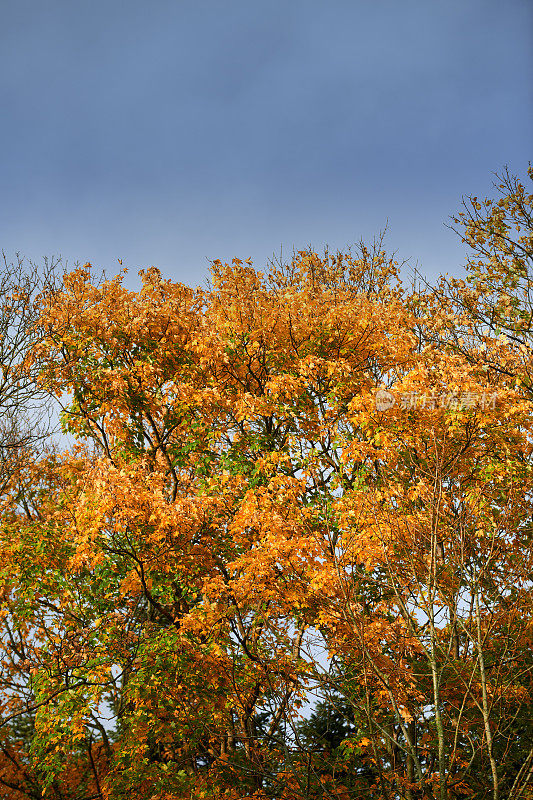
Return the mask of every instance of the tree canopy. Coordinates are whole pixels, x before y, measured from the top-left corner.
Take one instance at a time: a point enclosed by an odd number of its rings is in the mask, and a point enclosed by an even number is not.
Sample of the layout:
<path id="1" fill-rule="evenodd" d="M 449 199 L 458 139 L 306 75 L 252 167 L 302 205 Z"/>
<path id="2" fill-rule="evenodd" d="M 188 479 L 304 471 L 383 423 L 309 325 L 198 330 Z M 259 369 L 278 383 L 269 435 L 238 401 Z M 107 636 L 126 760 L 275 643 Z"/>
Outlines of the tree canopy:
<path id="1" fill-rule="evenodd" d="M 0 787 L 7 800 L 197 799 L 351 800 L 533 798 L 533 548 L 532 544 L 533 198 L 518 179 L 503 173 L 495 199 L 468 198 L 454 223 L 472 250 L 465 278 L 404 287 L 398 265 L 378 243 L 341 253 L 302 251 L 260 273 L 249 261 L 213 262 L 209 287 L 193 288 L 165 279 L 155 267 L 142 272 L 139 291 L 125 289 L 123 275 L 99 278 L 89 263 L 33 290 L 22 275 L 3 295 L 1 403 L 17 402 L 14 422 L 1 430 Z M 69 446 L 39 436 L 24 408 L 44 396 L 58 400 Z"/>

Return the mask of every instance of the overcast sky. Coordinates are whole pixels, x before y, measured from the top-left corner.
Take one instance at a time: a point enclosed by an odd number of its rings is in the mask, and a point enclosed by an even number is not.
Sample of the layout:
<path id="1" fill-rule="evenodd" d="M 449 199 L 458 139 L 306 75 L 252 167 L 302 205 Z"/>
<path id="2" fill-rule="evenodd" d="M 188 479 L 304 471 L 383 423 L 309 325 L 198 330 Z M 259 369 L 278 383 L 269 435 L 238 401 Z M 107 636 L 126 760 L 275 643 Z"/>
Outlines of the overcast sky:
<path id="1" fill-rule="evenodd" d="M 57 253 L 70 262 L 89 261 L 113 274 L 120 258 L 134 276 L 139 268 L 156 264 L 166 276 L 194 284 L 204 282 L 209 259 L 253 258 L 259 267 L 274 253 L 324 245 L 339 249 L 362 238 L 370 240 L 388 223 L 388 247 L 432 277 L 442 271 L 460 272 L 465 250 L 445 225 L 465 194 L 490 193 L 493 172 L 506 166 L 523 176 L 532 153 L 533 2 L 527 0 L 195 0 L 5 0 L 0 3 L 0 245 L 11 259 L 17 251 L 37 261 Z"/>

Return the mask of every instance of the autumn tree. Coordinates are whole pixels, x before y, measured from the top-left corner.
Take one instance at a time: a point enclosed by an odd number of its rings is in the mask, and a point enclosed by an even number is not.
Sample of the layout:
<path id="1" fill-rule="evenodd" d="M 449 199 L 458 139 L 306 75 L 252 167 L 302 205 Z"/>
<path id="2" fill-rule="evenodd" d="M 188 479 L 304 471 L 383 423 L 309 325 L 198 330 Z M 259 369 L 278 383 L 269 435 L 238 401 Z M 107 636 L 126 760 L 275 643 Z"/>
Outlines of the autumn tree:
<path id="1" fill-rule="evenodd" d="M 148 779 L 177 793 L 190 781 L 244 781 L 251 791 L 281 792 L 285 747 L 277 734 L 297 707 L 309 671 L 300 654 L 308 620 L 295 618 L 309 562 L 323 557 L 322 522 L 310 513 L 335 477 L 335 465 L 320 478 L 310 466 L 323 450 L 334 455 L 335 445 L 323 422 L 331 416 L 342 420 L 332 392 L 345 404 L 380 368 L 376 355 L 387 341 L 388 362 L 401 358 L 393 312 L 402 308 L 397 290 L 390 285 L 395 269 L 382 252 L 363 251 L 359 259 L 302 253 L 287 267 L 264 277 L 237 260 L 232 266 L 214 265 L 213 291 L 201 293 L 165 281 L 153 270 L 144 275 L 141 293 L 126 292 L 118 279 L 93 287 L 88 269 L 67 276 L 63 295 L 52 297 L 41 321 L 49 333 L 39 355 L 51 354 L 42 378 L 53 390 L 72 392 L 73 402 L 63 417 L 70 431 L 94 443 L 96 450 L 67 465 L 78 485 L 53 522 L 61 528 L 65 545 L 59 568 L 70 580 L 56 584 L 55 616 L 49 605 L 50 630 L 62 631 L 55 648 L 71 654 L 65 663 L 48 664 L 42 675 L 44 698 L 76 684 L 82 725 L 102 702 L 117 713 L 115 767 L 109 783 L 134 792 Z M 39 711 L 38 759 L 49 770 L 54 766 L 50 752 L 68 748 L 60 699 Z M 73 586 L 84 609 L 71 607 Z M 168 698 L 160 709 L 151 697 Z M 75 654 L 65 643 L 74 636 Z M 266 713 L 268 724 L 257 724 Z"/>
<path id="2" fill-rule="evenodd" d="M 40 268 L 19 258 L 12 264 L 3 253 L 3 259 L 0 276 L 0 514 L 3 543 L 9 535 L 15 548 L 19 542 L 18 529 L 11 527 L 10 521 L 15 514 L 27 520 L 31 515 L 31 495 L 37 490 L 31 485 L 39 471 L 36 466 L 38 461 L 46 463 L 54 450 L 49 436 L 53 428 L 48 394 L 38 380 L 42 364 L 31 355 L 40 338 L 38 320 L 40 315 L 39 298 L 42 291 L 52 292 L 59 272 L 59 262 L 47 262 Z M 23 598 L 14 596 L 10 562 L 2 562 L 1 598 L 0 689 L 2 713 L 0 732 L 0 785 L 4 797 L 41 797 L 37 778 L 28 764 L 26 748 L 32 740 L 34 717 L 32 711 L 34 697 L 30 672 L 32 643 L 26 619 L 19 612 Z"/>

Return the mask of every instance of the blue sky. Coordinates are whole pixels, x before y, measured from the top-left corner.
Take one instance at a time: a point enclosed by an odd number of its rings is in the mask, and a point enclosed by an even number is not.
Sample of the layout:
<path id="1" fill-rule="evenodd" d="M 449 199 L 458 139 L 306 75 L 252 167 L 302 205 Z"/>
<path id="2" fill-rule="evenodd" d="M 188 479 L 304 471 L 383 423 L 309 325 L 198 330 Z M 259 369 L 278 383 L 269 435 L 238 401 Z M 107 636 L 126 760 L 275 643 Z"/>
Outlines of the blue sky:
<path id="1" fill-rule="evenodd" d="M 259 267 L 272 255 L 308 246 L 341 248 L 362 238 L 369 241 L 388 223 L 387 245 L 431 277 L 442 271 L 459 273 L 465 250 L 445 225 L 465 194 L 490 193 L 493 172 L 506 166 L 523 176 L 532 153 L 533 4 L 528 0 L 185 0 L 17 0 L 0 8 L 0 245 L 11 259 L 17 251 L 36 261 L 60 253 L 69 263 L 90 261 L 113 275 L 121 258 L 132 273 L 153 263 L 168 277 L 194 284 L 204 282 L 210 258 L 252 257 Z"/>

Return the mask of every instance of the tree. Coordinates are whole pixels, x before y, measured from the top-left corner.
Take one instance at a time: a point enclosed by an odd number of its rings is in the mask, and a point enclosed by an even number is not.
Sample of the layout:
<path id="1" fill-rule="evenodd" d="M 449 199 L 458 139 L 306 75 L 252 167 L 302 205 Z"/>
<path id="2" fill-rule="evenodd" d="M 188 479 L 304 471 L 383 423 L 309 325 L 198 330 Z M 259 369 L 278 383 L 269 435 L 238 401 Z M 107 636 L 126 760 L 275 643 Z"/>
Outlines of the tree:
<path id="1" fill-rule="evenodd" d="M 42 291 L 52 291 L 57 278 L 58 263 L 47 263 L 41 269 L 20 259 L 11 264 L 3 253 L 3 263 L 0 279 L 0 508 L 2 523 L 2 543 L 8 534 L 14 536 L 13 546 L 18 542 L 18 531 L 9 526 L 8 520 L 16 513 L 22 517 L 30 515 L 32 481 L 36 474 L 35 461 L 40 458 L 45 463 L 53 451 L 49 437 L 52 428 L 47 393 L 39 383 L 40 362 L 33 358 L 32 352 L 40 338 L 38 323 L 40 313 L 39 298 Z M 9 563 L 5 562 L 2 569 L 1 594 L 2 598 L 0 660 L 0 692 L 3 720 L 0 729 L 0 786 L 5 797 L 41 797 L 35 776 L 29 767 L 25 750 L 33 735 L 33 694 L 30 673 L 32 643 L 26 621 L 16 609 L 22 598 L 14 598 Z"/>
<path id="2" fill-rule="evenodd" d="M 132 791 L 150 774 L 155 783 L 177 792 L 184 781 L 215 780 L 228 773 L 258 792 L 266 784 L 276 785 L 285 755 L 274 747 L 279 730 L 298 704 L 308 669 L 300 656 L 307 621 L 295 620 L 294 607 L 306 583 L 293 569 L 321 556 L 317 534 L 323 523 L 311 520 L 307 506 L 322 502 L 321 484 L 336 480 L 334 469 L 320 479 L 313 464 L 315 444 L 334 455 L 334 443 L 321 425 L 330 415 L 328 393 L 335 388 L 345 404 L 372 375 L 374 353 L 381 347 L 385 305 L 399 309 L 399 300 L 389 284 L 395 268 L 382 253 L 363 251 L 359 259 L 301 253 L 287 269 L 275 271 L 265 281 L 247 265 L 214 266 L 214 290 L 203 294 L 163 280 L 155 270 L 144 274 L 141 293 L 126 293 L 118 279 L 92 287 L 88 270 L 79 270 L 66 278 L 65 291 L 53 299 L 42 320 L 49 334 L 39 353 L 50 357 L 46 380 L 55 388 L 72 392 L 74 402 L 64 417 L 71 431 L 93 439 L 98 449 L 81 468 L 79 485 L 60 524 L 72 551 L 59 570 L 83 589 L 84 611 L 56 617 L 53 630 L 65 627 L 64 640 L 79 630 L 80 616 L 91 633 L 84 662 L 77 638 L 76 682 L 98 683 L 100 694 L 90 698 L 118 709 L 120 735 L 113 782 Z M 40 713 L 39 741 L 54 749 L 62 733 L 44 728 L 52 723 L 46 705 Z M 66 686 L 65 669 L 47 666 L 47 697 Z M 159 685 L 169 705 L 157 712 L 151 698 Z M 64 587 L 54 606 L 64 610 L 73 600 Z M 257 732 L 256 715 L 269 711 L 268 730 Z M 100 666 L 98 681 L 82 673 L 96 661 Z M 85 718 L 92 714 L 88 700 L 79 700 Z M 391 339 L 389 360 L 401 357 Z M 173 773 L 163 768 L 168 762 L 177 766 Z M 354 313 L 361 321 L 354 331 Z"/>

